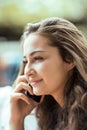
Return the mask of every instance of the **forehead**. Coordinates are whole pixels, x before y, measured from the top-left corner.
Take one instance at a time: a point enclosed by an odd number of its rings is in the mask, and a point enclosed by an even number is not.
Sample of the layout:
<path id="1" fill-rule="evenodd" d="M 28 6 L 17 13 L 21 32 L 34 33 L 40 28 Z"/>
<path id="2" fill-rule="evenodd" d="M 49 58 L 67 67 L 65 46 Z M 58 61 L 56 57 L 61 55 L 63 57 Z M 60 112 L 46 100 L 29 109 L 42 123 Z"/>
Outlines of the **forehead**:
<path id="1" fill-rule="evenodd" d="M 44 51 L 52 49 L 53 47 L 52 48 L 49 44 L 50 41 L 45 37 L 35 34 L 31 33 L 33 34 L 31 34 L 25 39 L 23 47 L 23 54 L 26 55 L 33 52 L 34 51 L 40 50 Z"/>

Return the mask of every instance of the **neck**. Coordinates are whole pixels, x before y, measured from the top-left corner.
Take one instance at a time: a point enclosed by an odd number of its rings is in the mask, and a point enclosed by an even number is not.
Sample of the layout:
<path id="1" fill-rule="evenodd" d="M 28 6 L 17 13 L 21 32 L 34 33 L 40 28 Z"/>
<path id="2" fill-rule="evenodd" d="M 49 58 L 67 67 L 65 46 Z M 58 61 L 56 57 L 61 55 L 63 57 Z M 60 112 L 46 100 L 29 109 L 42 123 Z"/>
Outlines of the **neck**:
<path id="1" fill-rule="evenodd" d="M 56 93 L 52 95 L 58 104 L 62 107 L 64 106 L 64 98 L 63 93 L 58 93 L 60 94 Z"/>

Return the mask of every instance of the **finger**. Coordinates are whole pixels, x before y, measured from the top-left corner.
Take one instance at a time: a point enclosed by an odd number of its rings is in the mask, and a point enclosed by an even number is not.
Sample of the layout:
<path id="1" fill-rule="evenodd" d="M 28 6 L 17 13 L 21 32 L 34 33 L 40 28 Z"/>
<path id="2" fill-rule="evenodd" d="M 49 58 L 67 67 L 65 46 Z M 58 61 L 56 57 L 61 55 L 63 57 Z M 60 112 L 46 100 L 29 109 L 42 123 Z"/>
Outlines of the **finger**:
<path id="1" fill-rule="evenodd" d="M 33 107 L 35 107 L 37 104 L 35 101 L 30 98 L 29 98 L 25 95 L 22 93 L 13 93 L 11 96 L 11 102 L 14 102 L 18 100 L 22 100 L 23 101 L 27 104 Z"/>
<path id="2" fill-rule="evenodd" d="M 20 99 L 27 103 L 27 104 L 31 104 L 30 103 L 26 96 L 25 97 L 23 93 L 15 93 L 11 95 L 11 102 L 14 102 L 18 100 L 19 99 Z"/>
<path id="3" fill-rule="evenodd" d="M 26 91 L 26 90 L 32 95 L 33 95 L 33 91 L 31 87 L 27 84 L 23 82 L 21 82 L 16 86 L 15 91 L 16 92 L 22 92 Z M 23 90 L 24 90 L 25 91 L 23 91 Z"/>
<path id="4" fill-rule="evenodd" d="M 23 82 L 28 83 L 28 82 L 25 75 L 20 75 L 22 76 L 18 76 L 16 83 Z"/>

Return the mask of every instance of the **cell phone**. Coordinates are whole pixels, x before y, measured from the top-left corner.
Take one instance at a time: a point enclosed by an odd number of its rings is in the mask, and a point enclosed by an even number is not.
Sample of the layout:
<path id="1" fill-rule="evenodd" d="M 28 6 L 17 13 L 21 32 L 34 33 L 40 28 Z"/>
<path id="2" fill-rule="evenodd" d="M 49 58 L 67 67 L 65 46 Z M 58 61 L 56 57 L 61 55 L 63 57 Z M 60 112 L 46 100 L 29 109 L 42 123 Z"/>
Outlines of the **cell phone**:
<path id="1" fill-rule="evenodd" d="M 39 103 L 41 99 L 41 96 L 32 95 L 27 91 L 26 90 L 26 95 L 31 98 L 35 101 Z"/>
<path id="2" fill-rule="evenodd" d="M 35 101 L 39 103 L 41 99 L 41 96 L 32 95 L 27 91 L 25 91 L 25 94 L 29 97 L 33 99 Z M 31 84 L 29 82 L 28 85 L 32 88 Z"/>

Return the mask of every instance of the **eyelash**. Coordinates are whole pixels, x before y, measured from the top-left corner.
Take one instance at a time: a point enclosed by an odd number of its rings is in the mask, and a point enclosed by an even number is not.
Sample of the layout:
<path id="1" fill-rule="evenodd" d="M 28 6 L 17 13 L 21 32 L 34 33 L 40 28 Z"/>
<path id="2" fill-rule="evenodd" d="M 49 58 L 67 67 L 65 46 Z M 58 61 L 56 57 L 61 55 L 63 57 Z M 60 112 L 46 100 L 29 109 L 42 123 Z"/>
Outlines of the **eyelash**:
<path id="1" fill-rule="evenodd" d="M 39 56 L 35 56 L 37 57 L 34 57 L 35 62 L 36 61 L 43 60 L 43 57 Z"/>
<path id="2" fill-rule="evenodd" d="M 25 66 L 27 63 L 27 61 L 24 60 L 23 63 Z"/>
<path id="3" fill-rule="evenodd" d="M 32 62 L 36 61 L 40 61 L 44 59 L 44 58 L 40 56 L 37 56 L 33 58 Z M 25 61 L 24 59 L 23 64 L 26 65 L 28 61 L 26 59 Z"/>

